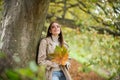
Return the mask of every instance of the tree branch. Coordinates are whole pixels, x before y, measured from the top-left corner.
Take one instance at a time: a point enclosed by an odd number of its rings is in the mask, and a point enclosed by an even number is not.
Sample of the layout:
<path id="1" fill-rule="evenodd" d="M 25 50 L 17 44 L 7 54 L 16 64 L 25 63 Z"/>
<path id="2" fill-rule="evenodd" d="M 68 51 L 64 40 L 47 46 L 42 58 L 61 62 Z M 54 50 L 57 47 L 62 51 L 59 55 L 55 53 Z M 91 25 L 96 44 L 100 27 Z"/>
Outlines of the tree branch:
<path id="1" fill-rule="evenodd" d="M 94 30 L 98 31 L 99 34 L 106 34 L 107 33 L 114 36 L 120 36 L 120 33 L 118 32 L 113 31 L 106 27 L 103 28 L 101 27 L 90 26 L 88 29 L 89 30 L 91 30 L 91 28 L 96 29 Z"/>

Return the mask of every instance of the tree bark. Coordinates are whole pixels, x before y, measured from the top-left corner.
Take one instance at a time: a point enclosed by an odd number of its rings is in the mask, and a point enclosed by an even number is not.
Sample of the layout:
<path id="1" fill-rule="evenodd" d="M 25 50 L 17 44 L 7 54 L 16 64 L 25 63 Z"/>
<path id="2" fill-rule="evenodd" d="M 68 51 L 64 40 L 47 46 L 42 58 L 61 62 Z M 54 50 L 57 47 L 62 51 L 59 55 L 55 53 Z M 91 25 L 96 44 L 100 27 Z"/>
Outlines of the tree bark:
<path id="1" fill-rule="evenodd" d="M 2 25 L 3 29 L 3 31 L 1 37 L 2 42 L 1 44 L 1 48 L 3 52 L 7 54 L 11 61 L 10 60 L 10 65 L 12 66 L 23 67 L 27 65 L 29 61 L 34 60 L 35 60 L 35 58 L 37 50 L 37 45 L 39 41 L 41 34 L 43 26 L 46 16 L 49 4 L 49 0 L 5 0 L 4 3 L 4 17 Z"/>

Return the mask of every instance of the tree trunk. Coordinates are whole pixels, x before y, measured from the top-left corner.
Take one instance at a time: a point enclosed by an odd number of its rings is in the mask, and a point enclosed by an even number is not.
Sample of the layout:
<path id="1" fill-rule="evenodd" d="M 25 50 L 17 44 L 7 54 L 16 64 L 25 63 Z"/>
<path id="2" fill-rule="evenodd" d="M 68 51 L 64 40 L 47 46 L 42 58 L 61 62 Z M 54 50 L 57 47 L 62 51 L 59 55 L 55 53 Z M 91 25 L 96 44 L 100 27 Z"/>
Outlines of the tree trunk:
<path id="1" fill-rule="evenodd" d="M 32 60 L 35 60 L 36 53 L 37 49 L 37 45 L 39 41 L 41 34 L 43 26 L 46 16 L 49 4 L 49 0 L 5 0 L 4 3 L 4 19 L 2 24 L 3 30 L 1 37 L 2 43 L 0 44 L 1 46 L 2 51 L 8 55 L 10 57 L 8 58 L 13 58 L 12 63 L 10 60 L 10 65 L 13 66 L 22 67 L 26 66 L 27 63 Z"/>

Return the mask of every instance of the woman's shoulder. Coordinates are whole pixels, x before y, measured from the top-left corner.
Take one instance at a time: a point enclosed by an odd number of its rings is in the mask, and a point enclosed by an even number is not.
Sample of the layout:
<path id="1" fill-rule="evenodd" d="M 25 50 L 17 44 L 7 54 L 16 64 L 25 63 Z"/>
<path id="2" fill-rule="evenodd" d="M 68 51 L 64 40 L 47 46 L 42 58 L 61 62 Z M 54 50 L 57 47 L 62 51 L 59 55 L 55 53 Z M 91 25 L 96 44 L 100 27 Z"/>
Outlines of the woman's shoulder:
<path id="1" fill-rule="evenodd" d="M 51 40 L 50 37 L 45 37 L 41 39 L 41 42 L 49 42 Z"/>

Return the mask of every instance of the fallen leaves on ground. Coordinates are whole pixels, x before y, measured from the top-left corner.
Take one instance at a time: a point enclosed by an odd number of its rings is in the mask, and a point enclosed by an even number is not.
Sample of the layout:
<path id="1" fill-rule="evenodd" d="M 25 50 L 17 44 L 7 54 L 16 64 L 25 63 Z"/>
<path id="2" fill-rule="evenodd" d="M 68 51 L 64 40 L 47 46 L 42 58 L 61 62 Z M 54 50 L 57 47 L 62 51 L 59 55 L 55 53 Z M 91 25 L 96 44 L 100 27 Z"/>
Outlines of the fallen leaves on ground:
<path id="1" fill-rule="evenodd" d="M 88 73 L 87 73 L 80 71 L 79 72 L 79 67 L 82 67 L 82 65 L 77 61 L 73 59 L 71 59 L 70 63 L 71 61 L 71 66 L 69 70 L 70 73 L 73 80 L 105 80 L 105 79 L 99 76 L 99 75 L 92 71 Z"/>

